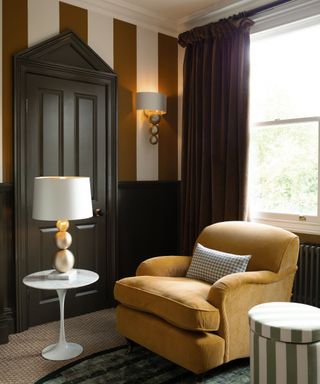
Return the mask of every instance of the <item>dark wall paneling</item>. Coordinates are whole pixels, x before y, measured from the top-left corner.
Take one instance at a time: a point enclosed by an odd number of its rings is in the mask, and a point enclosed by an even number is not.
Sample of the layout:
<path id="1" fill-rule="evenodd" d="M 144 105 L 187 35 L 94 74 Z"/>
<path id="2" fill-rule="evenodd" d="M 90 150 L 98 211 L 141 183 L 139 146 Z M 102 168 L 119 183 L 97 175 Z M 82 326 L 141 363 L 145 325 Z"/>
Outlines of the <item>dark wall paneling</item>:
<path id="1" fill-rule="evenodd" d="M 13 189 L 11 184 L 4 183 L 0 183 L 0 253 L 0 344 L 8 342 L 8 335 L 14 332 L 15 328 L 14 316 L 15 300 L 14 260 L 13 245 L 13 240 L 12 236 L 13 232 Z"/>
<path id="2" fill-rule="evenodd" d="M 173 255 L 178 254 L 179 236 L 179 213 L 178 209 L 179 205 L 180 186 L 179 182 L 140 181 L 138 182 L 119 182 L 118 187 L 118 246 L 119 250 L 118 267 L 118 278 L 134 275 L 136 269 L 140 262 L 148 258 L 161 255 Z"/>

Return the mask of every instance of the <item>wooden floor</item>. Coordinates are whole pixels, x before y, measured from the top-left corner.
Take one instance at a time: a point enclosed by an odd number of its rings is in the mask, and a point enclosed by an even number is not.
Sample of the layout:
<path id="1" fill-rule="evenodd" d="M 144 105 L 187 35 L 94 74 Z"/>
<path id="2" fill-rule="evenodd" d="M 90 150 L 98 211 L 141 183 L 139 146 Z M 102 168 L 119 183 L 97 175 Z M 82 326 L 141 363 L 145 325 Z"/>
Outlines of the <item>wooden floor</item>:
<path id="1" fill-rule="evenodd" d="M 34 327 L 24 332 L 12 335 L 8 344 L 0 345 L 0 384 L 33 384 L 36 380 L 57 369 L 73 361 L 96 352 L 117 346 L 125 344 L 125 340 L 117 332 L 115 328 L 115 314 L 114 309 L 108 309 L 84 315 L 65 320 L 65 328 L 67 341 L 79 343 L 83 346 L 84 350 L 82 354 L 77 358 L 70 360 L 59 362 L 49 361 L 42 358 L 41 353 L 42 349 L 48 345 L 56 342 L 59 334 L 59 322 L 54 322 Z"/>

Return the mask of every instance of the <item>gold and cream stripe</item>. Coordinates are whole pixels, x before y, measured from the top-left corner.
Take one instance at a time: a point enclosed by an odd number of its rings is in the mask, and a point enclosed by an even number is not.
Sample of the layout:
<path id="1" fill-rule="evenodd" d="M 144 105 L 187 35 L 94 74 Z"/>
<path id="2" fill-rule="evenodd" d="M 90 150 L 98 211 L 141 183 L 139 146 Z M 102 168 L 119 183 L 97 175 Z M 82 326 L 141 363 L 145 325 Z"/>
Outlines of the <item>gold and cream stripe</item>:
<path id="1" fill-rule="evenodd" d="M 183 48 L 179 45 L 178 48 L 178 133 L 177 137 L 178 143 L 178 180 L 181 180 L 181 162 L 182 142 L 182 116 L 183 94 L 183 65 L 185 49 Z"/>
<path id="2" fill-rule="evenodd" d="M 161 132 L 159 136 L 159 180 L 177 180 L 177 161 L 178 163 L 177 148 L 178 120 L 178 57 L 177 40 L 170 36 L 159 33 L 158 36 L 159 38 L 158 45 L 159 91 L 167 95 L 167 113 L 164 117 L 164 120 L 161 124 Z"/>
<path id="3" fill-rule="evenodd" d="M 13 153 L 12 54 L 49 38 L 67 29 L 73 30 L 84 42 L 89 44 L 118 74 L 118 162 L 119 181 L 154 180 L 177 180 L 178 174 L 178 50 L 176 38 L 116 19 L 107 14 L 77 6 L 75 0 L 68 0 L 64 2 L 57 0 L 2 0 L 2 5 L 2 88 L 2 128 L 0 132 L 3 137 L 3 167 L 3 181 L 13 182 Z M 165 93 L 168 97 L 168 111 L 160 125 L 159 145 L 153 146 L 149 143 L 149 133 L 142 113 L 135 110 L 135 95 L 137 91 L 157 91 Z"/>
<path id="4" fill-rule="evenodd" d="M 2 76 L 3 70 L 3 64 L 2 60 L 1 60 L 0 65 L 0 100 L 2 100 L 3 84 Z M 2 156 L 0 156 L 0 181 L 3 180 L 3 163 Z M 2 28 L 0 28 L 0 51 L 1 59 L 2 59 L 2 49 L 3 45 L 2 40 Z M 3 148 L 2 133 L 2 129 L 0 129 L 0 148 Z M 2 20 L 2 11 L 3 7 L 2 6 L 2 1 L 4 0 L 0 0 L 0 20 Z M 3 116 L 2 112 L 3 108 L 2 103 L 0 103 L 0 116 Z M 2 127 L 2 120 L 0 123 L 0 127 Z M 0 149 L 0 153 L 2 152 Z"/>
<path id="5" fill-rule="evenodd" d="M 113 46 L 114 43 L 113 38 L 113 18 L 94 12 L 88 10 L 88 43 L 91 48 L 112 68 L 114 67 Z"/>
<path id="6" fill-rule="evenodd" d="M 17 52 L 27 47 L 28 40 L 27 7 L 27 0 L 2 0 L 2 66 L 2 106 L 3 110 L 2 119 L 3 159 L 3 180 L 10 182 L 13 180 L 13 55 Z"/>
<path id="7" fill-rule="evenodd" d="M 118 76 L 118 148 L 119 154 L 118 172 L 119 180 L 132 181 L 136 180 L 136 121 L 135 98 L 135 93 L 137 88 L 136 81 L 136 26 L 120 20 L 114 19 L 114 69 Z"/>
<path id="8" fill-rule="evenodd" d="M 28 0 L 28 45 L 29 47 L 51 37 L 52 37 L 59 33 L 59 0 Z"/>
<path id="9" fill-rule="evenodd" d="M 137 27 L 137 92 L 158 92 L 158 33 L 146 30 L 140 27 Z M 159 153 L 158 151 L 159 145 L 150 145 L 149 140 L 149 124 L 142 110 L 138 110 L 137 113 L 137 180 L 158 180 L 158 159 Z"/>
<path id="10" fill-rule="evenodd" d="M 69 29 L 76 33 L 85 43 L 88 43 L 88 18 L 87 14 L 88 14 L 87 10 L 64 2 L 59 2 L 59 13 L 60 29 L 60 33 L 68 29 Z"/>

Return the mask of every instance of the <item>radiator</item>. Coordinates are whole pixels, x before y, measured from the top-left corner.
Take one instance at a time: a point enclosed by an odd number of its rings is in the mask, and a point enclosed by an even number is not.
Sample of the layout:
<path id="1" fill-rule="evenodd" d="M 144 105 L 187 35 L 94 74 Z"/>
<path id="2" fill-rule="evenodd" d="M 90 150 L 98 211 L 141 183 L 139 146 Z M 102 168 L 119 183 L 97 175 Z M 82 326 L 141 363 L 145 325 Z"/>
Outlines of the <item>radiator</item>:
<path id="1" fill-rule="evenodd" d="M 294 281 L 292 301 L 312 305 L 320 308 L 320 296 L 319 292 L 320 286 L 320 244 L 309 244 L 305 243 L 300 245 L 299 257 L 298 262 L 298 269 Z"/>

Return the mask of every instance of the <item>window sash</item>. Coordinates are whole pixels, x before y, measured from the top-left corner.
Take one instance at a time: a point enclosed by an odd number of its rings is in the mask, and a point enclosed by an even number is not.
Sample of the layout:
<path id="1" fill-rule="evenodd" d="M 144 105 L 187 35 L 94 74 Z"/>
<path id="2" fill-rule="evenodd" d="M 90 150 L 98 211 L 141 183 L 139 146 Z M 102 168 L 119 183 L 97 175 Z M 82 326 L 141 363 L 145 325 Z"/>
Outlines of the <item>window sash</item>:
<path id="1" fill-rule="evenodd" d="M 259 15 L 254 16 L 255 25 L 251 28 L 251 40 L 258 40 L 281 33 L 286 32 L 300 28 L 304 28 L 310 25 L 319 24 L 320 20 L 320 4 L 318 0 L 298 0 L 293 4 L 287 3 L 282 6 Z M 320 209 L 320 191 L 319 187 L 320 171 L 319 167 L 320 163 L 320 135 L 318 142 L 319 149 L 318 154 L 318 216 L 304 216 L 305 220 L 298 215 L 263 212 L 251 212 L 249 220 L 277 226 L 294 232 L 314 234 L 319 235 L 320 229 L 320 219 L 319 215 Z M 251 130 L 256 126 L 274 125 L 283 123 L 287 124 L 291 122 L 313 122 L 317 120 L 320 128 L 320 117 L 308 117 L 303 118 L 257 122 L 250 124 Z"/>
<path id="2" fill-rule="evenodd" d="M 271 121 L 255 122 L 251 124 L 253 128 L 254 127 L 263 126 L 268 126 L 286 124 L 291 124 L 309 122 L 316 122 L 320 123 L 320 116 L 314 116 L 312 117 L 297 118 L 285 119 L 276 119 Z"/>
<path id="3" fill-rule="evenodd" d="M 320 229 L 320 216 L 301 216 L 290 214 L 281 214 L 265 212 L 252 212 L 249 216 L 249 220 L 255 222 L 276 226 L 294 232 L 302 233 L 319 235 Z"/>
<path id="4" fill-rule="evenodd" d="M 250 212 L 250 219 L 251 221 L 263 223 L 276 226 L 292 231 L 313 234 L 319 234 L 320 224 L 320 116 L 313 116 L 309 117 L 288 119 L 277 119 L 270 121 L 256 122 L 251 124 L 251 129 L 257 127 L 281 125 L 288 125 L 297 123 L 312 122 L 318 122 L 318 178 L 317 216 L 303 215 L 291 214 L 270 212 L 254 211 Z"/>

